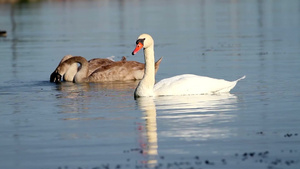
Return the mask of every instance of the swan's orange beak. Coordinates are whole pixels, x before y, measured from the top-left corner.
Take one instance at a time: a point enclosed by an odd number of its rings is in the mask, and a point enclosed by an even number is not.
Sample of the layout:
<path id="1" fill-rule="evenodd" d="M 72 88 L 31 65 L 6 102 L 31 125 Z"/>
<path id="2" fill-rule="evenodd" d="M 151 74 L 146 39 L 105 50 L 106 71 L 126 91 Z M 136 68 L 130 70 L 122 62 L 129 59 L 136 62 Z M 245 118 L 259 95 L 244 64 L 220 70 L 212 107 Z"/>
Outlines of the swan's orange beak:
<path id="1" fill-rule="evenodd" d="M 132 55 L 136 55 L 134 54 L 138 53 L 139 50 L 143 48 L 143 44 L 140 42 L 138 42 L 136 46 L 136 47 L 132 53 Z"/>

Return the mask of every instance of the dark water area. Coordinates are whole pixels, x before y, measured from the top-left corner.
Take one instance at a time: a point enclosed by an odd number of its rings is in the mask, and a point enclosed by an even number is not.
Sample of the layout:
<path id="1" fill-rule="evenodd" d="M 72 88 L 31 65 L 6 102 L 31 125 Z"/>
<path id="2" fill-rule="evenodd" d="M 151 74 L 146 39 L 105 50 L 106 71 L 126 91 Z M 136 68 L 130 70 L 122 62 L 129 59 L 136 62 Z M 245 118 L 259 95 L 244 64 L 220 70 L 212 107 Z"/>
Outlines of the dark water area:
<path id="1" fill-rule="evenodd" d="M 7 32 L 6 36 L 0 36 L 0 56 L 1 60 L 0 73 L 0 168 L 13 169 L 66 168 L 70 169 L 109 168 L 253 168 L 271 169 L 300 167 L 300 35 L 300 1 L 251 1 L 222 0 L 218 1 L 197 0 L 177 1 L 158 1 L 123 0 L 94 1 L 42 1 L 27 3 L 0 3 L 0 29 Z M 69 54 L 82 56 L 88 59 L 113 57 L 119 61 L 124 55 L 129 60 L 144 62 L 141 52 L 136 56 L 131 56 L 137 36 L 143 33 L 149 33 L 155 39 L 155 58 L 164 57 L 156 77 L 156 81 L 176 75 L 188 73 L 230 80 L 246 75 L 229 94 L 148 98 L 134 100 L 133 93 L 138 82 L 85 83 L 81 84 L 66 82 L 59 84 L 49 83 L 49 77 L 63 56 Z"/>

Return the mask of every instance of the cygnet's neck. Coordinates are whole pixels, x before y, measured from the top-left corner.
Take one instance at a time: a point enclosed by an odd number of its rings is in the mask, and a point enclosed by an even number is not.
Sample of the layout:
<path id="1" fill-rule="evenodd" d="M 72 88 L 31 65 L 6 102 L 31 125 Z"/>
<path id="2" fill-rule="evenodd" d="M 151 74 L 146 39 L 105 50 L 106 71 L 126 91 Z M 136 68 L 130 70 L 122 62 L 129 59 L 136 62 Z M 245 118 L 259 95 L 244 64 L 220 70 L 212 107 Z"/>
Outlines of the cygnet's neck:
<path id="1" fill-rule="evenodd" d="M 155 61 L 154 54 L 154 46 L 152 45 L 144 49 L 144 55 L 145 65 L 145 69 L 143 78 L 140 82 L 135 91 L 135 97 L 148 96 L 154 96 L 153 89 L 155 82 L 155 64 L 154 59 Z"/>
<path id="2" fill-rule="evenodd" d="M 81 65 L 81 67 L 76 74 L 74 78 L 74 82 L 77 83 L 86 82 L 88 77 L 88 63 L 86 59 L 82 57 L 77 57 L 75 61 Z"/>
<path id="3" fill-rule="evenodd" d="M 70 65 L 68 69 L 65 73 L 63 77 L 64 79 L 64 81 L 70 81 L 72 82 L 78 70 L 78 66 L 77 63 L 74 63 Z"/>
<path id="4" fill-rule="evenodd" d="M 77 63 L 81 64 L 81 68 L 76 74 L 74 78 L 74 81 L 77 82 L 84 82 L 86 80 L 88 73 L 88 63 L 86 59 L 80 56 L 75 56 L 65 61 L 57 68 L 60 75 L 64 75 L 68 70 L 72 64 Z"/>

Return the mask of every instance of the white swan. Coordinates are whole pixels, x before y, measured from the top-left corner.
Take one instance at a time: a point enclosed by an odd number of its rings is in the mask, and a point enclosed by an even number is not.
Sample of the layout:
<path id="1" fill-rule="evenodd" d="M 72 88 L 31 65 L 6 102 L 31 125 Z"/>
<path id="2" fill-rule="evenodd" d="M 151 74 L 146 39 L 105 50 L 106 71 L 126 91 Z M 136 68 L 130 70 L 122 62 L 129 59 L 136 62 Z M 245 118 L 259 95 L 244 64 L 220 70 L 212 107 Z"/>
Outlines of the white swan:
<path id="1" fill-rule="evenodd" d="M 154 42 L 151 36 L 147 34 L 141 34 L 136 42 L 136 47 L 132 53 L 132 55 L 136 54 L 140 49 L 144 48 L 145 70 L 144 76 L 136 88 L 134 94 L 135 98 L 138 97 L 148 97 L 170 95 L 188 95 L 211 94 L 228 92 L 235 87 L 236 83 L 240 80 L 246 78 L 244 76 L 237 80 L 233 81 L 228 81 L 221 79 L 216 79 L 208 77 L 201 76 L 189 74 L 185 74 L 176 76 L 170 78 L 164 79 L 155 84 L 154 61 Z"/>

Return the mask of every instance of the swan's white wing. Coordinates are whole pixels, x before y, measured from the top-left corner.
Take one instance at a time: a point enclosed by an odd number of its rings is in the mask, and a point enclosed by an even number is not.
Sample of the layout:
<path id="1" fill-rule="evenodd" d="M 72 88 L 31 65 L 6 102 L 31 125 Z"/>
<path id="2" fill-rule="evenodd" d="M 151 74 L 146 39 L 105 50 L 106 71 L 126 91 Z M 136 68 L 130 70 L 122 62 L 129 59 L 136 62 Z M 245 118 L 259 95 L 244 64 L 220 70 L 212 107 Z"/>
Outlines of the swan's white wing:
<path id="1" fill-rule="evenodd" d="M 208 77 L 188 74 L 183 74 L 185 75 L 180 75 L 165 79 L 164 79 L 157 83 L 154 87 L 154 91 L 155 95 L 184 95 L 205 94 L 209 94 L 223 92 L 228 92 L 236 85 L 237 81 L 242 79 L 242 78 L 232 82 L 221 79 L 216 79 Z"/>

